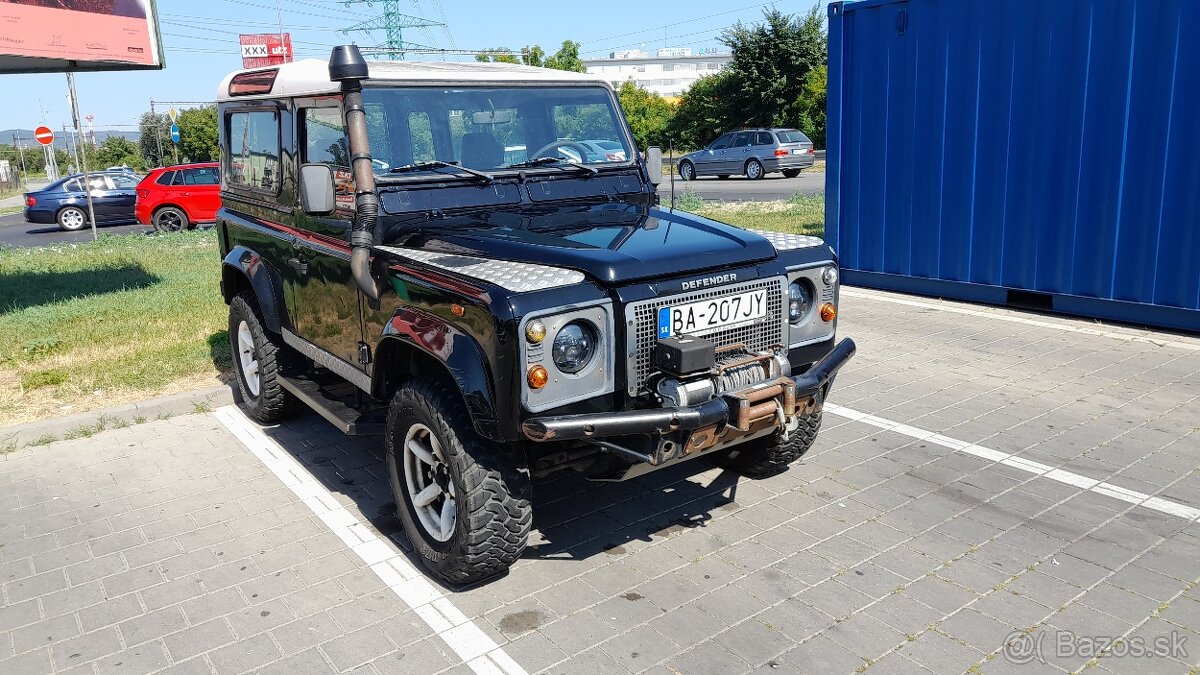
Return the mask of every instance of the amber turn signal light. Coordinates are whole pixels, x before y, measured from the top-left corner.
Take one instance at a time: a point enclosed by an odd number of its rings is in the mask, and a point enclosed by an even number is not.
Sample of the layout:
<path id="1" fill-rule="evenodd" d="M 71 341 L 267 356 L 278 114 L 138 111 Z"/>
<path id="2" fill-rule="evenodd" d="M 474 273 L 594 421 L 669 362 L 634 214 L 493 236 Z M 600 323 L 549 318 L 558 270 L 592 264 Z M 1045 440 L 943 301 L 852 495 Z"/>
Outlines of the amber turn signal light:
<path id="1" fill-rule="evenodd" d="M 549 377 L 547 369 L 540 365 L 535 365 L 529 369 L 527 377 L 528 384 L 531 389 L 538 390 L 542 388 L 547 384 Z"/>
<path id="2" fill-rule="evenodd" d="M 832 303 L 824 303 L 820 309 L 820 317 L 825 322 L 831 322 L 837 317 L 837 311 L 835 307 Z"/>

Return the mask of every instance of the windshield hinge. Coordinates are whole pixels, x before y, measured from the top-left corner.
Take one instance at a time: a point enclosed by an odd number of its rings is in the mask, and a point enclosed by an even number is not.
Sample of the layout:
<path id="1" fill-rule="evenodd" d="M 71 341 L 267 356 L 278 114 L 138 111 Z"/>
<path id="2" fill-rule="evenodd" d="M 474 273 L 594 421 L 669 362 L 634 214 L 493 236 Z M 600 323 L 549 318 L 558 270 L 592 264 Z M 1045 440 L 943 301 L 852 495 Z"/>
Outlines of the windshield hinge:
<path id="1" fill-rule="evenodd" d="M 358 360 L 363 366 L 370 364 L 372 360 L 371 349 L 369 345 L 360 341 L 358 344 Z"/>

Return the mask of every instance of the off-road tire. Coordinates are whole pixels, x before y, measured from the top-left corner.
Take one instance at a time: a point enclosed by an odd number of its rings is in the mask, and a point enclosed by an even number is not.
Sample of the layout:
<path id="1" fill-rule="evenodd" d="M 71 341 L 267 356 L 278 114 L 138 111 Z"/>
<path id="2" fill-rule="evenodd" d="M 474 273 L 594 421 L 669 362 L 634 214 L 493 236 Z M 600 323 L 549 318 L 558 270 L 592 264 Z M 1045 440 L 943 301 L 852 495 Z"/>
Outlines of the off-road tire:
<path id="1" fill-rule="evenodd" d="M 766 172 L 761 162 L 756 159 L 749 159 L 744 166 L 744 174 L 748 180 L 759 180 L 763 178 Z"/>
<path id="2" fill-rule="evenodd" d="M 679 173 L 680 179 L 686 182 L 693 180 L 697 177 L 694 165 L 690 162 L 685 160 L 685 161 L 680 162 L 679 169 Z"/>
<path id="3" fill-rule="evenodd" d="M 514 450 L 478 436 L 458 394 L 447 381 L 430 380 L 412 380 L 396 392 L 390 405 L 386 431 L 386 461 L 398 515 L 409 539 L 427 569 L 452 585 L 470 584 L 502 573 L 522 555 L 532 526 L 531 483 L 529 472 Z M 441 543 L 429 535 L 418 519 L 404 482 L 401 445 L 411 426 L 417 423 L 425 426 L 438 438 L 454 488 L 457 511 L 453 533 L 447 541 Z"/>
<path id="4" fill-rule="evenodd" d="M 233 366 L 242 400 L 242 406 L 255 421 L 264 424 L 274 424 L 295 416 L 304 410 L 304 405 L 281 386 L 279 378 L 300 369 L 300 357 L 283 343 L 281 338 L 265 330 L 256 298 L 252 291 L 246 290 L 238 294 L 230 304 L 229 319 L 229 337 Z M 238 328 L 242 320 L 246 322 L 254 342 L 259 369 L 259 391 L 256 396 L 249 390 L 239 357 L 238 338 Z"/>
<path id="5" fill-rule="evenodd" d="M 782 175 L 786 178 L 794 178 L 800 175 L 801 170 L 797 169 L 782 169 Z"/>
<path id="6" fill-rule="evenodd" d="M 154 230 L 161 233 L 169 233 L 176 232 L 192 228 L 187 215 L 184 211 L 176 207 L 167 206 L 159 209 L 154 213 L 151 219 Z"/>
<path id="7" fill-rule="evenodd" d="M 808 451 L 816 440 L 822 421 L 822 412 L 813 415 L 801 416 L 797 429 L 791 433 L 785 442 L 782 438 L 782 433 L 778 431 L 769 436 L 738 445 L 716 459 L 719 464 L 751 478 L 759 478 L 774 475 L 784 470 Z"/>
<path id="8" fill-rule="evenodd" d="M 86 228 L 89 224 L 89 220 L 86 211 L 78 207 L 72 206 L 67 206 L 58 211 L 56 215 L 56 223 L 63 231 L 80 231 Z"/>

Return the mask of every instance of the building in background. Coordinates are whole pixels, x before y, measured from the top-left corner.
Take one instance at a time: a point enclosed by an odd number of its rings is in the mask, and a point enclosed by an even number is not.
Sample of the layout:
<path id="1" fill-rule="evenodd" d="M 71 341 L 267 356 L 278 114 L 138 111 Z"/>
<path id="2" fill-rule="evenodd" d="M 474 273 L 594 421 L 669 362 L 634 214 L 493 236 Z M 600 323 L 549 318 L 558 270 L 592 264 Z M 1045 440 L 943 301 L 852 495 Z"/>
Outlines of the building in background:
<path id="1" fill-rule="evenodd" d="M 588 73 L 602 77 L 610 82 L 616 89 L 624 82 L 630 80 L 651 92 L 669 97 L 679 96 L 701 77 L 718 72 L 727 66 L 732 58 L 730 54 L 707 49 L 694 55 L 691 48 L 660 48 L 653 57 L 647 51 L 633 50 L 613 52 L 606 58 L 584 60 Z"/>

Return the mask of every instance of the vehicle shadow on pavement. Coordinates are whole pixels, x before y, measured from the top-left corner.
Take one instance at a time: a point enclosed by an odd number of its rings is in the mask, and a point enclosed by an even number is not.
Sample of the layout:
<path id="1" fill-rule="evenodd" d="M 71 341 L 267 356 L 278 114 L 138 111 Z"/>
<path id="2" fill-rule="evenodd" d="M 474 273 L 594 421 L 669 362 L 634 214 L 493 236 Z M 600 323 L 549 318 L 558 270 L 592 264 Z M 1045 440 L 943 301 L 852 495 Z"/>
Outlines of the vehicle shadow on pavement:
<path id="1" fill-rule="evenodd" d="M 0 315 L 69 299 L 86 297 L 144 288 L 160 282 L 160 278 L 148 272 L 140 264 L 123 264 L 73 271 L 44 271 L 32 272 L 22 271 L 0 272 Z"/>
<path id="2" fill-rule="evenodd" d="M 529 559 L 586 559 L 598 555 L 623 553 L 623 545 L 635 541 L 648 542 L 684 529 L 706 526 L 716 509 L 735 508 L 739 475 L 730 471 L 716 471 L 705 459 L 697 459 L 622 483 L 593 482 L 577 474 L 565 473 L 533 482 L 534 533 L 523 557 Z M 265 434 L 280 445 L 344 505 L 401 548 L 415 567 L 422 568 L 402 530 L 388 480 L 382 436 L 346 437 L 314 413 L 280 425 L 262 428 Z M 450 591 L 465 590 L 441 584 Z"/>

